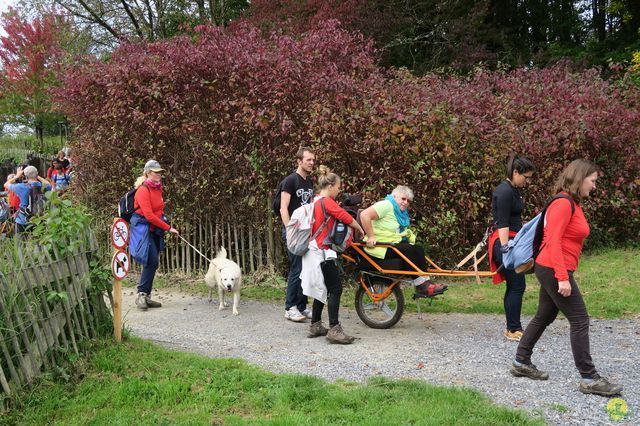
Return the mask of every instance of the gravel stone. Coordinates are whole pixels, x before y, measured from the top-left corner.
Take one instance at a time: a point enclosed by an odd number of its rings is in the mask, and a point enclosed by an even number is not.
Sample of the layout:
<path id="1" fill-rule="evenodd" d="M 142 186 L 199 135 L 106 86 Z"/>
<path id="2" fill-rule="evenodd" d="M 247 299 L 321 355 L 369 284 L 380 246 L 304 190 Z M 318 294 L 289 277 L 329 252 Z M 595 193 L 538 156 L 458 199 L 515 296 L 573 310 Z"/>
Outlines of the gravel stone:
<path id="1" fill-rule="evenodd" d="M 628 320 L 591 320 L 591 353 L 599 372 L 613 382 L 624 384 L 623 398 L 629 406 L 629 415 L 622 421 L 611 421 L 606 411 L 607 398 L 579 393 L 577 388 L 579 377 L 574 365 L 570 346 L 568 321 L 559 318 L 548 328 L 536 347 L 532 361 L 551 376 L 548 381 L 536 381 L 511 376 L 508 371 L 518 345 L 503 338 L 504 317 L 497 315 L 463 314 L 432 314 L 425 312 L 421 315 L 405 313 L 397 325 L 387 330 L 370 329 L 360 321 L 355 311 L 342 308 L 340 320 L 346 332 L 359 338 L 351 345 L 331 345 L 322 337 L 310 339 L 306 337 L 310 322 L 296 323 L 284 319 L 284 306 L 242 299 L 239 309 L 240 316 L 233 316 L 230 308 L 219 312 L 217 299 L 210 303 L 204 297 L 166 290 L 154 291 L 153 297 L 164 304 L 162 308 L 140 311 L 134 307 L 135 293 L 125 289 L 123 293 L 123 320 L 134 335 L 154 341 L 168 348 L 197 353 L 210 357 L 240 358 L 273 372 L 314 375 L 330 381 L 343 380 L 362 382 L 373 376 L 419 379 L 433 384 L 474 388 L 484 393 L 497 403 L 512 408 L 524 409 L 536 416 L 542 414 L 549 424 L 566 425 L 639 425 L 640 379 L 639 375 L 640 359 L 638 344 L 640 318 Z M 327 323 L 326 309 L 322 318 Z M 525 317 L 523 323 L 527 324 L 530 318 Z"/>

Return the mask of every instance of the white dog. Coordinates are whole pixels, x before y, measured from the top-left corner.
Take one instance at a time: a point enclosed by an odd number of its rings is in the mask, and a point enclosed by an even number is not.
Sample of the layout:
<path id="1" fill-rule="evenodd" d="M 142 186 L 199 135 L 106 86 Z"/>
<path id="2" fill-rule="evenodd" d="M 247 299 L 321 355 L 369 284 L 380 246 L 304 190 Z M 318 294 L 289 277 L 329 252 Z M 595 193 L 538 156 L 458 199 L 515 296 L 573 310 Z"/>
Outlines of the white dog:
<path id="1" fill-rule="evenodd" d="M 238 308 L 240 297 L 241 283 L 242 273 L 240 267 L 234 262 L 227 258 L 227 253 L 224 247 L 221 247 L 215 258 L 211 262 L 207 273 L 204 280 L 209 288 L 209 301 L 212 302 L 212 297 L 213 289 L 217 287 L 220 301 L 219 310 L 222 310 L 230 305 L 225 300 L 225 293 L 233 293 L 233 315 L 239 315 Z"/>

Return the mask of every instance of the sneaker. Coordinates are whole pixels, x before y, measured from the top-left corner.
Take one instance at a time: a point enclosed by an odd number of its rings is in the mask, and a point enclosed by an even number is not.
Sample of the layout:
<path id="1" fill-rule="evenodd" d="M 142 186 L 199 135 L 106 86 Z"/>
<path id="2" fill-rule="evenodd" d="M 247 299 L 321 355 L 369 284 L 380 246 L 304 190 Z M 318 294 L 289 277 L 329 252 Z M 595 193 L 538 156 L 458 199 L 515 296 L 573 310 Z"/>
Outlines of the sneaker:
<path id="1" fill-rule="evenodd" d="M 623 390 L 623 386 L 618 384 L 612 384 L 606 379 L 597 374 L 596 373 L 590 383 L 586 383 L 584 379 L 580 381 L 579 386 L 579 391 L 585 394 L 594 394 L 604 396 L 611 396 L 620 394 Z"/>
<path id="2" fill-rule="evenodd" d="M 148 307 L 146 299 L 147 297 L 146 293 L 140 292 L 139 292 L 135 301 L 137 308 L 143 310 L 147 310 Z"/>
<path id="3" fill-rule="evenodd" d="M 339 323 L 331 328 L 328 332 L 326 336 L 327 340 L 331 343 L 342 344 L 351 344 L 355 339 L 355 337 L 347 335 L 343 330 Z"/>
<path id="4" fill-rule="evenodd" d="M 303 322 L 308 318 L 299 312 L 298 308 L 294 306 L 285 311 L 285 318 L 291 321 L 298 322 Z"/>
<path id="5" fill-rule="evenodd" d="M 514 363 L 513 362 L 510 371 L 511 374 L 516 377 L 527 377 L 533 380 L 547 380 L 549 377 L 548 373 L 538 370 L 534 364 L 525 364 L 523 363 L 519 366 Z"/>
<path id="6" fill-rule="evenodd" d="M 146 295 L 145 299 L 147 307 L 150 308 L 158 308 L 162 306 L 163 305 L 159 302 L 151 300 L 151 299 L 150 295 Z"/>
<path id="7" fill-rule="evenodd" d="M 523 335 L 523 331 L 521 330 L 511 331 L 507 329 L 503 333 L 504 336 L 507 340 L 519 342 L 521 339 Z"/>
<path id="8" fill-rule="evenodd" d="M 312 310 L 310 308 L 306 308 L 300 313 L 303 315 L 307 318 L 310 319 L 312 318 Z"/>
<path id="9" fill-rule="evenodd" d="M 434 283 L 429 280 L 415 287 L 415 297 L 433 297 L 442 294 L 447 290 L 448 286 L 444 285 L 438 285 Z"/>
<path id="10" fill-rule="evenodd" d="M 321 321 L 316 322 L 310 325 L 308 337 L 313 338 L 321 336 L 325 336 L 327 335 L 329 330 L 325 327 L 324 326 Z"/>

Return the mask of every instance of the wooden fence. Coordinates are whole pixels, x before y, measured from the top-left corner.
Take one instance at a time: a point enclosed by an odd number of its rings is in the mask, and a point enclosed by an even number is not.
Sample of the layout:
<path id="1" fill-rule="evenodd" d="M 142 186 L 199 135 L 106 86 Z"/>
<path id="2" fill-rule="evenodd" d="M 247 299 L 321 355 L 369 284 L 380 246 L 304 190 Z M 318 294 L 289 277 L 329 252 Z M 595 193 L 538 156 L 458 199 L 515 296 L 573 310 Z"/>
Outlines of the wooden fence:
<path id="1" fill-rule="evenodd" d="M 224 246 L 229 258 L 237 262 L 245 273 L 252 273 L 264 267 L 271 267 L 279 265 L 284 259 L 284 250 L 281 238 L 281 226 L 269 217 L 268 220 L 272 223 L 262 227 L 239 225 L 221 220 L 205 220 L 197 222 L 191 222 L 176 220 L 171 224 L 180 231 L 181 235 L 208 258 L 213 258 L 219 247 Z M 200 255 L 181 239 L 173 236 L 167 236 L 165 249 L 160 258 L 159 271 L 164 273 L 175 272 L 188 275 L 205 273 L 209 266 L 207 260 Z M 133 262 L 132 267 L 132 272 L 139 272 L 139 267 Z"/>
<path id="2" fill-rule="evenodd" d="M 15 266 L 6 273 L 0 273 L 0 389 L 5 396 L 13 393 L 19 388 L 32 382 L 43 369 L 50 370 L 57 366 L 56 350 L 78 353 L 80 344 L 83 340 L 97 337 L 106 318 L 111 318 L 102 291 L 95 291 L 91 288 L 89 258 L 97 251 L 96 237 L 92 237 L 75 251 L 63 256 L 56 252 L 53 257 L 45 250 L 18 242 L 14 251 L 6 250 L 1 256 L 6 265 Z"/>

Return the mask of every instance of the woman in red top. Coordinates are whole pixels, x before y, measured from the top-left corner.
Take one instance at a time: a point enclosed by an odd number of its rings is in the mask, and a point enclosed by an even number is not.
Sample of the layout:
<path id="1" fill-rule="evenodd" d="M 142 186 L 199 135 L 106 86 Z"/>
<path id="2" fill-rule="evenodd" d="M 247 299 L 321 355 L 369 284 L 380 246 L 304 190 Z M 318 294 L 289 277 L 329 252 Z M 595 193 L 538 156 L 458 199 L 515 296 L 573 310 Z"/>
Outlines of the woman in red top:
<path id="1" fill-rule="evenodd" d="M 331 343 L 349 344 L 353 342 L 354 338 L 345 334 L 339 322 L 339 310 L 342 288 L 337 261 L 337 255 L 326 242 L 335 220 L 339 220 L 352 228 L 362 236 L 364 234 L 360 225 L 343 209 L 334 201 L 340 192 L 341 181 L 339 177 L 325 166 L 319 166 L 318 184 L 320 189 L 319 197 L 323 198 L 326 212 L 330 217 L 325 226 L 310 245 L 312 247 L 303 259 L 303 269 L 314 263 L 308 261 L 308 257 L 321 251 L 320 260 L 320 266 L 327 292 L 326 297 L 329 319 L 329 329 L 325 328 L 321 321 L 322 312 L 325 304 L 321 301 L 315 298 L 312 309 L 312 316 L 309 337 L 326 336 Z M 325 218 L 321 204 L 318 200 L 314 206 L 314 222 L 312 228 L 312 236 L 322 225 Z M 303 271 L 303 275 L 309 271 Z"/>
<path id="2" fill-rule="evenodd" d="M 138 296 L 135 303 L 138 308 L 144 310 L 148 308 L 161 307 L 161 303 L 151 300 L 150 294 L 152 290 L 153 281 L 159 264 L 159 255 L 162 248 L 163 234 L 167 231 L 175 234 L 179 233 L 164 219 L 164 203 L 162 195 L 162 174 L 164 170 L 156 160 L 149 160 L 144 167 L 144 175 L 139 178 L 135 185 L 137 189 L 134 200 L 135 215 L 142 216 L 149 224 L 149 248 L 147 262 L 143 267 L 138 288 Z"/>
<path id="3" fill-rule="evenodd" d="M 544 220 L 544 234 L 539 254 L 535 260 L 535 274 L 541 285 L 537 313 L 527 327 L 520 341 L 511 371 L 514 376 L 542 380 L 548 379 L 548 373 L 539 370 L 531 362 L 531 356 L 535 345 L 549 324 L 554 321 L 559 311 L 563 313 L 570 324 L 570 340 L 575 364 L 582 378 L 579 384 L 579 390 L 584 393 L 608 396 L 619 394 L 622 390 L 622 386 L 611 383 L 598 374 L 591 358 L 589 340 L 589 316 L 579 288 L 573 274 L 578 265 L 584 241 L 590 230 L 581 206 L 582 202 L 596 186 L 598 170 L 594 164 L 584 159 L 573 160 L 563 172 L 556 183 L 554 192 L 570 196 L 574 200 L 575 209 L 572 214 L 572 202 L 566 198 L 558 198 L 549 205 Z"/>

